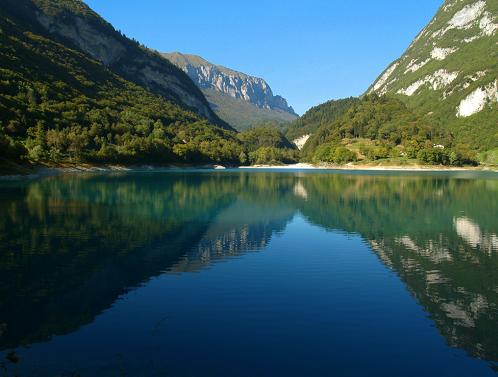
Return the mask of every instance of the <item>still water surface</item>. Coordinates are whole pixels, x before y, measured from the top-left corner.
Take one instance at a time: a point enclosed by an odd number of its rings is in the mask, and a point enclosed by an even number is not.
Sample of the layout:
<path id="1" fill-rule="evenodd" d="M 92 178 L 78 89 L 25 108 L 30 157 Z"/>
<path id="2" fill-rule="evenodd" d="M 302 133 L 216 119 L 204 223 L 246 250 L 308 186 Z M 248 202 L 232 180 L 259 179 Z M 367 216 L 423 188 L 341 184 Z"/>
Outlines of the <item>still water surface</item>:
<path id="1" fill-rule="evenodd" d="M 4 356 L 13 350 L 20 359 L 17 364 L 4 362 L 6 376 L 192 376 L 497 376 L 498 364 L 498 175 L 490 173 L 389 173 L 269 171 L 171 171 L 167 172 L 72 175 L 0 183 L 0 351 Z"/>

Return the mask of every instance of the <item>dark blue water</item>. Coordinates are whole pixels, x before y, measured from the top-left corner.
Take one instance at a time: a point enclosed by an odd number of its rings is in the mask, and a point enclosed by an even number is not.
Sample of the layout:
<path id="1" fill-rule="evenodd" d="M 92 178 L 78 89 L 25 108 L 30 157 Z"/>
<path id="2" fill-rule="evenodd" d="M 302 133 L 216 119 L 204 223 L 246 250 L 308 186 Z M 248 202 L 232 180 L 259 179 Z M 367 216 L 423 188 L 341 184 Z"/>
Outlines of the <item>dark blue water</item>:
<path id="1" fill-rule="evenodd" d="M 18 363 L 4 360 L 5 375 L 36 376 L 402 376 L 494 376 L 498 359 L 498 176 L 491 174 L 376 174 L 308 172 L 177 172 L 64 176 L 0 184 L 0 348 L 5 356 L 14 351 Z"/>

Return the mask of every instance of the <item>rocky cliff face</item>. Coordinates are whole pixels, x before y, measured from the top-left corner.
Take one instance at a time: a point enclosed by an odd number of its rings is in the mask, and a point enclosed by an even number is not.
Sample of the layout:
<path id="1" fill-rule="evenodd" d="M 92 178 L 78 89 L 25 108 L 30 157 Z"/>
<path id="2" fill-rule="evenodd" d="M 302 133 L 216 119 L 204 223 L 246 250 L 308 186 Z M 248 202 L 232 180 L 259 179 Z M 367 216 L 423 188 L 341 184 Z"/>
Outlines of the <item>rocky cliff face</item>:
<path id="1" fill-rule="evenodd" d="M 422 30 L 403 55 L 388 67 L 369 89 L 369 93 L 396 95 L 414 107 L 418 107 L 428 112 L 443 113 L 449 120 L 466 118 L 485 111 L 496 111 L 498 99 L 497 84 L 498 69 L 496 64 L 498 57 L 497 43 L 498 17 L 498 2 L 494 0 L 446 0 L 430 23 Z"/>
<path id="2" fill-rule="evenodd" d="M 221 94 L 250 103 L 260 109 L 269 110 L 273 110 L 285 113 L 293 117 L 297 116 L 292 108 L 283 97 L 273 94 L 272 90 L 265 80 L 247 75 L 221 66 L 215 65 L 198 56 L 181 54 L 182 53 L 171 53 L 163 54 L 167 59 L 187 73 L 190 78 L 194 81 L 201 90 L 214 90 Z"/>
<path id="3" fill-rule="evenodd" d="M 52 0 L 31 0 L 36 7 L 34 16 L 46 31 L 66 44 L 71 44 L 105 65 L 123 77 L 145 88 L 197 113 L 215 123 L 224 125 L 212 110 L 204 96 L 194 83 L 178 68 L 162 57 L 120 34 L 109 24 L 79 0 L 56 1 Z"/>

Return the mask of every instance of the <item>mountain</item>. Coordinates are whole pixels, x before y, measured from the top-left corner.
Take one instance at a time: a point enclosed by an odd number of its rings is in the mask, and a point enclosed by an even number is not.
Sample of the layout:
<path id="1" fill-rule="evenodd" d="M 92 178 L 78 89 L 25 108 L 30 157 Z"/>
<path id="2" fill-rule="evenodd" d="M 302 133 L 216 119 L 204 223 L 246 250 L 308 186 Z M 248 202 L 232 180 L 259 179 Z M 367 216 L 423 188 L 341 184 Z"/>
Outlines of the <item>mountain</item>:
<path id="1" fill-rule="evenodd" d="M 447 0 L 432 20 L 419 34 L 404 54 L 387 68 L 360 99 L 348 99 L 333 101 L 314 107 L 299 119 L 287 126 L 284 134 L 302 150 L 304 158 L 312 161 L 341 163 L 355 161 L 390 160 L 398 164 L 414 160 L 425 163 L 459 165 L 480 162 L 498 164 L 498 66 L 497 31 L 498 5 L 495 1 Z"/>
<path id="2" fill-rule="evenodd" d="M 213 64 L 198 56 L 175 52 L 162 54 L 167 59 L 187 73 L 202 91 L 209 101 L 215 112 L 224 120 L 238 129 L 242 130 L 266 121 L 284 122 L 294 120 L 297 116 L 292 107 L 290 107 L 285 99 L 278 95 L 274 95 L 269 85 L 263 79 L 254 77 L 217 65 Z"/>
<path id="3" fill-rule="evenodd" d="M 127 38 L 119 32 L 111 25 L 94 12 L 81 0 L 32 0 L 30 5 L 28 1 L 22 10 L 23 16 L 31 18 L 36 22 L 57 41 L 78 49 L 84 52 L 124 78 L 141 86 L 183 107 L 188 108 L 215 123 L 220 121 L 213 112 L 202 94 L 183 72 L 156 53 Z"/>
<path id="4" fill-rule="evenodd" d="M 455 138 L 481 151 L 498 148 L 498 36 L 498 2 L 494 0 L 446 0 L 433 19 L 418 35 L 402 56 L 391 64 L 369 88 L 368 93 L 395 96 L 422 114 L 428 114 L 431 122 L 446 128 L 454 134 Z"/>
<path id="5" fill-rule="evenodd" d="M 233 130 L 214 114 L 202 93 L 187 75 L 165 59 L 121 35 L 82 2 L 77 0 L 3 0 L 0 14 L 0 163 L 24 160 L 39 162 L 141 163 L 148 162 L 238 162 L 244 148 Z"/>

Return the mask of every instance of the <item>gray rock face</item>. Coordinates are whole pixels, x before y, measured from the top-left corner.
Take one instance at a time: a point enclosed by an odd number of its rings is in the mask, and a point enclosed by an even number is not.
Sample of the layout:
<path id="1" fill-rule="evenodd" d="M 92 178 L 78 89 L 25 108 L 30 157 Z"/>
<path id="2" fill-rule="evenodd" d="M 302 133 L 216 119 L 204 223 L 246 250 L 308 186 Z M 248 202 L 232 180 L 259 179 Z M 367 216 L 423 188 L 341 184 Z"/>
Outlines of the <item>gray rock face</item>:
<path id="1" fill-rule="evenodd" d="M 223 67 L 213 64 L 197 56 L 183 54 L 175 52 L 162 54 L 167 59 L 187 73 L 190 78 L 202 89 L 214 89 L 223 94 L 228 95 L 233 98 L 240 99 L 250 103 L 262 109 L 275 110 L 280 110 L 291 114 L 296 115 L 293 109 L 282 96 L 274 95 L 269 85 L 263 79 L 254 77 Z"/>
<path id="2" fill-rule="evenodd" d="M 186 74 L 158 54 L 141 46 L 118 33 L 114 28 L 89 9 L 84 15 L 74 13 L 67 9 L 55 14 L 45 12 L 40 8 L 35 15 L 41 26 L 52 35 L 72 44 L 79 49 L 102 63 L 121 76 L 181 106 L 189 109 L 215 123 L 226 126 L 211 109 L 205 97 L 199 89 Z"/>

